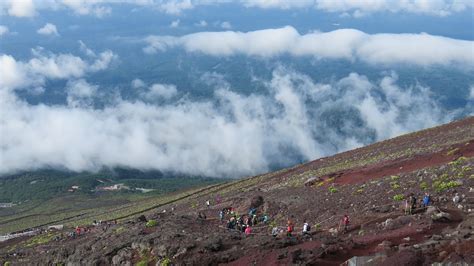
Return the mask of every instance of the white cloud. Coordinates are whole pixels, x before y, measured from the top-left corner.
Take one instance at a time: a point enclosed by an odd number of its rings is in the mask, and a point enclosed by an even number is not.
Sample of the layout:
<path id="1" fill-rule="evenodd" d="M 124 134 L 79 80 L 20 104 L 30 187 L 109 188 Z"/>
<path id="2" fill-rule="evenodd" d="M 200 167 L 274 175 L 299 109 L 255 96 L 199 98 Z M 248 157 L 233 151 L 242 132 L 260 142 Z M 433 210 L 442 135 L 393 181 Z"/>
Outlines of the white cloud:
<path id="1" fill-rule="evenodd" d="M 7 34 L 9 32 L 9 28 L 3 25 L 0 25 L 0 37 Z"/>
<path id="2" fill-rule="evenodd" d="M 203 81 L 216 86 L 213 99 L 199 100 L 177 97 L 177 89 L 174 85 L 155 84 L 146 89 L 140 81 L 135 81 L 145 93 L 152 93 L 160 99 L 169 99 L 158 104 L 139 100 L 128 101 L 121 99 L 100 109 L 93 107 L 93 100 L 99 92 L 97 86 L 90 84 L 80 76 L 90 71 L 92 63 L 79 67 L 84 70 L 76 73 L 64 66 L 69 60 L 60 59 L 61 55 L 36 55 L 38 63 L 33 68 L 30 63 L 36 58 L 23 62 L 6 55 L 0 56 L 0 71 L 7 71 L 6 77 L 0 80 L 0 125 L 2 129 L 0 173 L 48 167 L 59 167 L 77 171 L 88 170 L 98 170 L 102 167 L 131 167 L 145 170 L 156 169 L 194 175 L 219 176 L 239 176 L 266 172 L 272 165 L 296 163 L 295 156 L 307 160 L 345 150 L 402 133 L 435 125 L 450 120 L 452 115 L 439 107 L 427 88 L 416 85 L 403 88 L 397 85 L 397 74 L 387 75 L 379 81 L 371 81 L 366 77 L 353 73 L 342 79 L 328 84 L 315 82 L 309 77 L 286 68 L 277 68 L 269 80 L 259 80 L 268 90 L 266 94 L 242 95 L 234 92 L 223 76 L 217 73 L 208 73 L 202 77 Z M 39 73 L 45 78 L 73 79 L 66 84 L 67 105 L 31 105 L 17 96 L 14 90 L 24 86 L 23 80 L 34 80 Z M 52 65 L 61 65 L 66 73 L 58 73 Z"/>
<path id="3" fill-rule="evenodd" d="M 180 21 L 179 19 L 172 21 L 170 25 L 171 28 L 175 28 L 179 27 Z"/>
<path id="4" fill-rule="evenodd" d="M 164 1 L 159 1 L 158 8 L 160 10 L 168 14 L 174 15 L 178 15 L 182 13 L 185 9 L 186 10 L 194 8 L 194 6 L 191 0 L 166 0 Z"/>
<path id="5" fill-rule="evenodd" d="M 231 26 L 230 22 L 226 21 L 223 22 L 219 25 L 224 29 L 230 29 L 232 28 L 232 24 Z"/>
<path id="6" fill-rule="evenodd" d="M 256 0 L 250 1 L 242 0 L 243 5 L 247 7 L 272 8 L 283 9 L 310 8 L 315 8 L 322 11 L 329 12 L 334 12 L 356 17 L 360 17 L 377 12 L 388 12 L 397 13 L 401 12 L 439 16 L 443 17 L 455 13 L 474 8 L 474 2 L 466 0 L 405 0 L 401 1 L 385 0 L 300 0 L 296 1 L 276 0 Z"/>
<path id="7" fill-rule="evenodd" d="M 59 36 L 57 29 L 55 25 L 50 23 L 47 23 L 41 28 L 37 30 L 37 33 L 43 35 L 50 35 Z"/>
<path id="8" fill-rule="evenodd" d="M 325 12 L 335 12 L 344 15 L 358 17 L 377 12 L 389 12 L 396 13 L 400 12 L 439 16 L 446 16 L 474 8 L 474 2 L 467 0 L 405 0 L 401 1 L 387 0 L 340 0 L 336 1 L 330 0 L 298 0 L 294 1 L 284 0 L 235 0 L 239 3 L 246 7 L 254 8 L 303 9 L 313 8 Z M 229 1 L 211 1 L 189 0 L 141 0 L 137 1 L 129 0 L 50 0 L 46 1 L 42 0 L 6 0 L 0 3 L 0 13 L 6 13 L 12 16 L 23 17 L 31 17 L 41 10 L 52 10 L 61 12 L 65 9 L 71 10 L 78 15 L 92 15 L 98 17 L 103 17 L 109 15 L 112 11 L 112 6 L 124 3 L 141 7 L 148 7 L 170 15 L 179 15 L 200 5 L 218 5 L 231 2 Z"/>
<path id="9" fill-rule="evenodd" d="M 315 5 L 315 0 L 298 0 L 294 1 L 282 0 L 254 0 L 250 1 L 246 0 L 242 0 L 240 1 L 244 6 L 249 7 L 257 7 L 266 9 L 269 8 L 287 9 L 298 8 L 305 8 L 310 7 Z"/>
<path id="10" fill-rule="evenodd" d="M 143 98 L 144 98 L 148 100 L 157 100 L 161 99 L 168 100 L 172 98 L 177 95 L 178 91 L 175 85 L 165 84 L 153 84 L 147 91 L 141 94 Z"/>
<path id="11" fill-rule="evenodd" d="M 197 23 L 194 24 L 197 26 L 201 27 L 205 27 L 209 24 L 204 20 L 201 20 Z"/>
<path id="12" fill-rule="evenodd" d="M 92 85 L 83 79 L 76 80 L 70 81 L 66 84 L 67 99 L 68 106 L 73 107 L 88 107 L 92 106 L 93 102 L 93 98 L 97 93 L 98 89 L 98 85 Z"/>
<path id="13" fill-rule="evenodd" d="M 328 12 L 351 12 L 353 16 L 357 17 L 376 12 L 390 12 L 394 13 L 403 12 L 439 16 L 443 17 L 451 14 L 455 12 L 460 12 L 473 7 L 474 5 L 472 1 L 458 0 L 406 0 L 402 1 L 382 0 L 368 0 L 364 1 L 352 0 L 341 0 L 337 1 L 327 0 L 316 0 L 316 8 Z"/>
<path id="14" fill-rule="evenodd" d="M 33 0 L 5 0 L 7 1 L 7 5 L 8 13 L 10 16 L 23 17 L 32 17 L 36 14 L 35 7 Z"/>
<path id="15" fill-rule="evenodd" d="M 24 88 L 30 86 L 39 86 L 43 85 L 45 80 L 50 79 L 60 79 L 81 78 L 87 73 L 99 71 L 107 68 L 112 61 L 116 58 L 115 54 L 108 50 L 101 53 L 90 62 L 86 61 L 79 57 L 68 54 L 55 54 L 46 52 L 40 47 L 32 50 L 33 58 L 26 62 L 16 61 L 11 55 L 0 55 L 0 70 L 2 77 L 0 80 L 0 89 L 5 89 L 12 90 Z"/>
<path id="16" fill-rule="evenodd" d="M 147 85 L 140 79 L 134 79 L 131 83 L 132 88 L 136 89 L 145 87 Z"/>
<path id="17" fill-rule="evenodd" d="M 353 29 L 340 29 L 329 32 L 314 32 L 301 35 L 291 25 L 282 28 L 262 30 L 244 33 L 235 31 L 217 32 L 200 32 L 179 37 L 163 36 L 150 36 L 144 39 L 148 46 L 143 49 L 148 53 L 153 53 L 176 47 L 182 47 L 189 52 L 197 52 L 215 56 L 230 56 L 240 54 L 251 56 L 270 57 L 288 54 L 295 56 L 312 56 L 318 58 L 357 60 L 373 64 L 412 64 L 421 66 L 458 64 L 474 66 L 474 56 L 472 52 L 474 48 L 474 42 L 431 35 L 423 33 L 419 34 L 369 34 Z"/>
<path id="18" fill-rule="evenodd" d="M 474 85 L 470 87 L 470 91 L 469 98 L 467 99 L 474 101 Z"/>
<path id="19" fill-rule="evenodd" d="M 79 40 L 80 50 L 88 56 L 90 57 L 94 57 L 96 56 L 95 52 L 88 48 L 85 43 L 81 40 Z"/>

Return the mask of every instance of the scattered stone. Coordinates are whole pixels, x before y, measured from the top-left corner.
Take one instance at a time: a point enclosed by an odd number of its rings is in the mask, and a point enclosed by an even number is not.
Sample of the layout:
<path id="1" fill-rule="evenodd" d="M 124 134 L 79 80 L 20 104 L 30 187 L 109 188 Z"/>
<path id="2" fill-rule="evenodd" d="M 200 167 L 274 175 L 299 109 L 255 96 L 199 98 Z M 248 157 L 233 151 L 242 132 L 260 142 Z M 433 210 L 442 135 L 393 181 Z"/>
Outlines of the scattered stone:
<path id="1" fill-rule="evenodd" d="M 408 242 L 412 239 L 409 237 L 405 237 L 407 238 L 403 238 L 403 240 Z"/>
<path id="2" fill-rule="evenodd" d="M 432 219 L 433 221 L 442 222 L 448 222 L 452 221 L 452 216 L 448 213 L 444 212 L 440 212 L 432 215 Z"/>

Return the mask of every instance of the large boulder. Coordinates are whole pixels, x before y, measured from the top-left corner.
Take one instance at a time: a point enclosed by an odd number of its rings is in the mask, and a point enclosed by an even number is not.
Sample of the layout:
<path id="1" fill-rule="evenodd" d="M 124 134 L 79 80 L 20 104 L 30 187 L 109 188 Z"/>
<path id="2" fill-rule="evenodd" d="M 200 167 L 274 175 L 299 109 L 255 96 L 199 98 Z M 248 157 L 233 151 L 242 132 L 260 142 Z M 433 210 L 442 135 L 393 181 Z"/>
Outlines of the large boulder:
<path id="1" fill-rule="evenodd" d="M 305 181 L 304 185 L 308 187 L 310 187 L 321 181 L 322 180 L 318 177 L 311 177 Z"/>
<path id="2" fill-rule="evenodd" d="M 258 196 L 254 196 L 250 201 L 250 205 L 249 208 L 257 208 L 261 206 L 262 204 L 263 206 L 264 201 L 263 197 L 259 195 Z"/>
<path id="3" fill-rule="evenodd" d="M 437 212 L 439 213 L 434 214 L 431 216 L 433 221 L 440 222 L 451 222 L 452 220 L 452 215 L 446 212 Z"/>

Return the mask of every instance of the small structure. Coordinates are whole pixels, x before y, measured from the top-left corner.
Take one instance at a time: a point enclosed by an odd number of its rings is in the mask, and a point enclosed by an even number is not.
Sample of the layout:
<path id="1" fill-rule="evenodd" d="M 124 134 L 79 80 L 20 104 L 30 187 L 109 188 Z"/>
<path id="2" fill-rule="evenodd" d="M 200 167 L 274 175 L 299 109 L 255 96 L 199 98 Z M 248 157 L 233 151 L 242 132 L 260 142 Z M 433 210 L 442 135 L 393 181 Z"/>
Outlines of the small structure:
<path id="1" fill-rule="evenodd" d="M 59 225 L 54 225 L 48 226 L 48 230 L 61 230 L 65 227 L 64 226 L 63 224 Z"/>

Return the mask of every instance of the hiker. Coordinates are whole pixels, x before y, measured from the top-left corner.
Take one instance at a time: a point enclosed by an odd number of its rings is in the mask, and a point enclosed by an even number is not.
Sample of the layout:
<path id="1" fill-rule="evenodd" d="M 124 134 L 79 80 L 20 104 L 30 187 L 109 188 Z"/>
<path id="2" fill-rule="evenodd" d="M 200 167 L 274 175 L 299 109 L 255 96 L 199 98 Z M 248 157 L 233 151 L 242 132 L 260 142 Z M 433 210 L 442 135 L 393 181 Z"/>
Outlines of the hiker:
<path id="1" fill-rule="evenodd" d="M 249 216 L 252 216 L 256 214 L 256 208 L 250 208 L 249 211 L 248 215 L 249 213 Z"/>
<path id="2" fill-rule="evenodd" d="M 409 199 L 407 199 L 409 198 L 405 199 L 404 207 L 405 213 L 405 215 L 408 215 L 410 212 L 410 208 Z"/>
<path id="3" fill-rule="evenodd" d="M 345 214 L 341 222 L 342 222 L 343 227 L 343 231 L 345 234 L 348 230 L 350 222 L 349 216 L 346 214 Z"/>
<path id="4" fill-rule="evenodd" d="M 250 226 L 247 226 L 244 232 L 245 232 L 245 235 L 248 236 L 250 235 L 252 230 Z"/>
<path id="5" fill-rule="evenodd" d="M 224 217 L 224 212 L 222 209 L 219 213 L 219 217 L 221 222 L 223 221 Z"/>
<path id="6" fill-rule="evenodd" d="M 75 231 L 78 236 L 81 234 L 81 228 L 78 226 L 77 225 Z"/>
<path id="7" fill-rule="evenodd" d="M 210 205 L 210 200 L 207 200 L 206 203 L 206 205 L 209 209 Z"/>
<path id="8" fill-rule="evenodd" d="M 235 217 L 231 217 L 227 225 L 227 228 L 230 229 L 235 229 L 236 221 L 235 222 Z"/>
<path id="9" fill-rule="evenodd" d="M 257 226 L 258 220 L 256 215 L 253 215 L 252 219 L 252 223 L 255 227 L 256 224 Z"/>
<path id="10" fill-rule="evenodd" d="M 279 230 L 277 226 L 276 226 L 272 228 L 272 232 L 271 233 L 274 238 L 276 238 L 278 236 Z"/>
<path id="11" fill-rule="evenodd" d="M 310 225 L 306 222 L 308 221 L 304 220 L 303 231 L 302 230 L 303 235 L 310 235 L 310 229 L 311 231 Z"/>
<path id="12" fill-rule="evenodd" d="M 423 207 L 425 208 L 431 204 L 431 198 L 429 194 L 429 193 L 426 192 L 423 198 Z"/>
<path id="13" fill-rule="evenodd" d="M 412 192 L 410 195 L 410 210 L 409 208 L 410 214 L 413 214 L 413 212 L 416 208 L 417 199 Z"/>
<path id="14" fill-rule="evenodd" d="M 457 192 L 453 198 L 453 203 L 456 204 L 460 202 L 459 192 L 458 194 Z"/>
<path id="15" fill-rule="evenodd" d="M 265 214 L 261 219 L 261 220 L 265 225 L 267 223 L 269 219 L 268 217 L 269 216 Z"/>
<path id="16" fill-rule="evenodd" d="M 292 232 L 294 231 L 294 226 L 291 220 L 288 220 L 287 225 L 287 236 L 290 237 L 292 236 Z"/>

